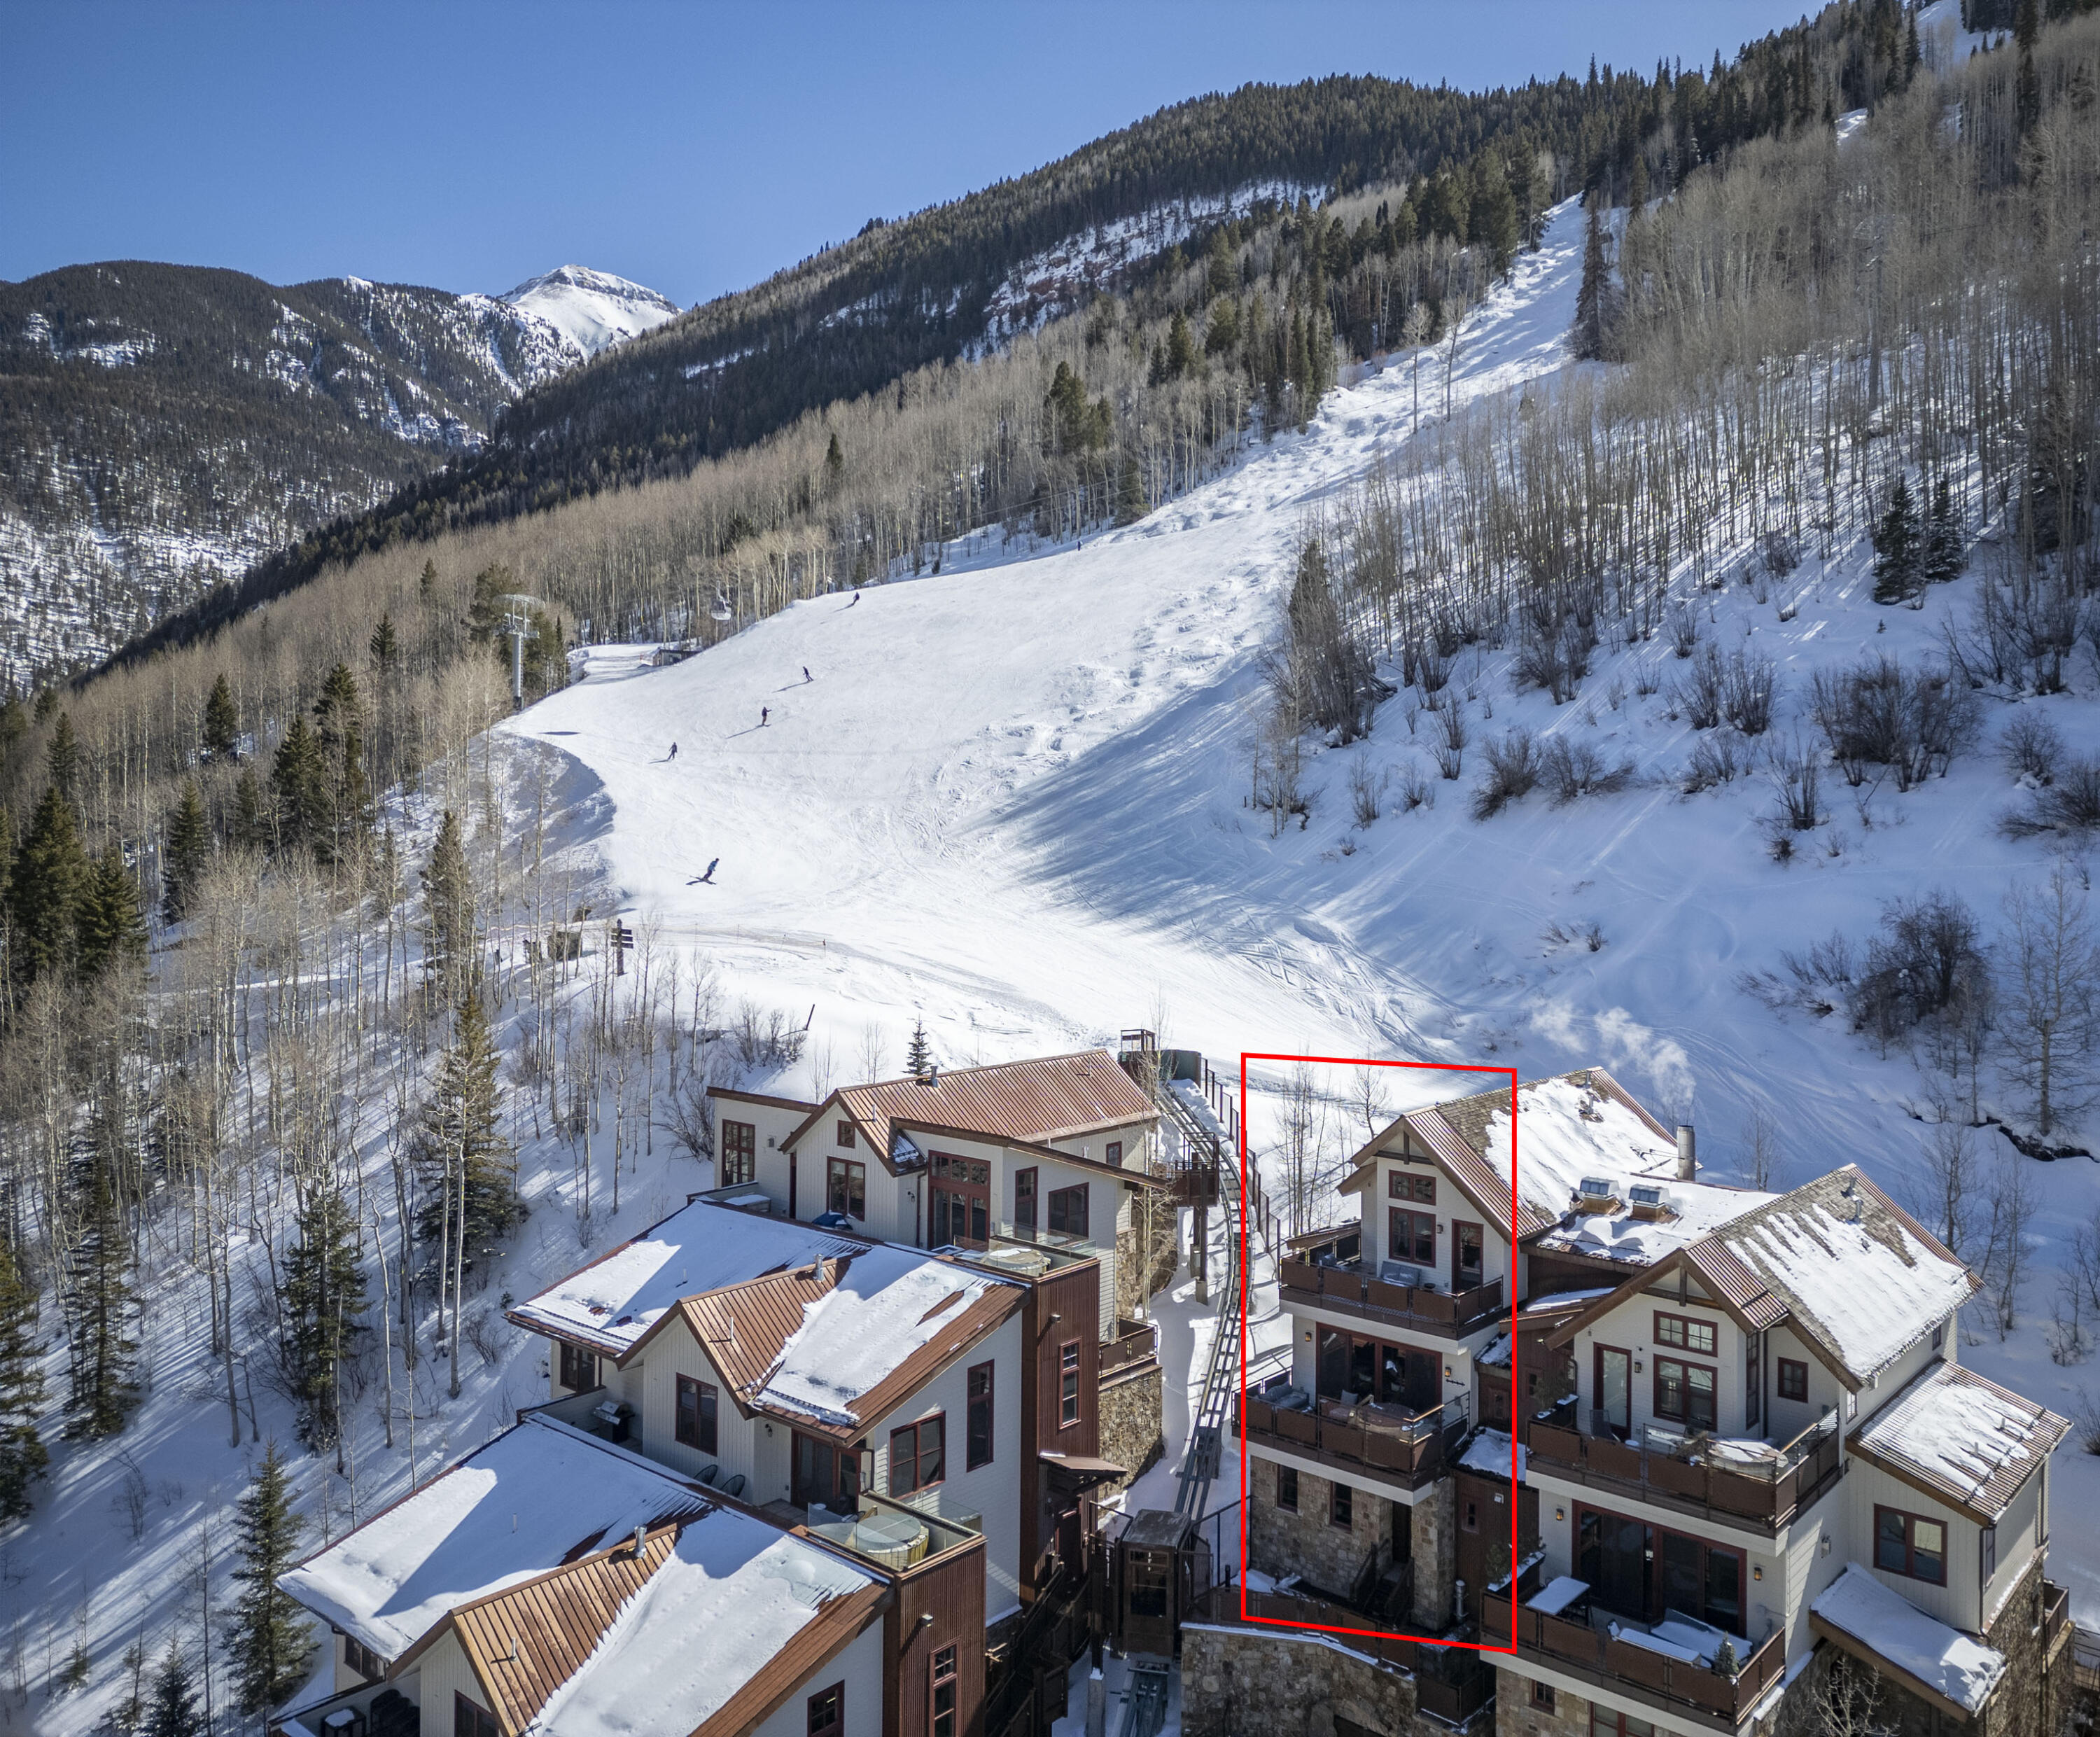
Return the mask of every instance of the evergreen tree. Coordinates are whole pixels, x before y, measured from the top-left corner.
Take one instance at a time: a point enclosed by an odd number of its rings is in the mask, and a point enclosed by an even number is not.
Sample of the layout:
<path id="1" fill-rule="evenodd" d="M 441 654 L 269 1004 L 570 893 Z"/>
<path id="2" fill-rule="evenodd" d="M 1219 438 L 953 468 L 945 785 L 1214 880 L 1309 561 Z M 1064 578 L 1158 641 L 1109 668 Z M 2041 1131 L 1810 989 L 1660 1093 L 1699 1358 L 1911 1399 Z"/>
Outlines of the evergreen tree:
<path id="1" fill-rule="evenodd" d="M 206 700 L 203 726 L 203 745 L 213 758 L 223 760 L 235 754 L 240 732 L 240 718 L 227 675 L 222 672 L 217 677 Z"/>
<path id="2" fill-rule="evenodd" d="M 1601 216 L 1601 197 L 1593 194 L 1589 201 L 1583 267 L 1571 335 L 1571 350 L 1577 360 L 1606 360 L 1610 351 L 1613 307 L 1608 261 Z"/>
<path id="3" fill-rule="evenodd" d="M 246 849 L 262 850 L 268 848 L 271 842 L 271 826 L 260 783 L 252 767 L 244 767 L 237 779 L 235 789 L 234 842 Z"/>
<path id="4" fill-rule="evenodd" d="M 1118 473 L 1114 520 L 1117 526 L 1125 526 L 1138 522 L 1148 510 L 1140 471 L 1134 454 L 1126 452 L 1123 455 Z"/>
<path id="5" fill-rule="evenodd" d="M 842 483 L 845 466 L 842 453 L 836 431 L 832 431 L 823 463 L 824 485 L 827 494 L 835 494 Z"/>
<path id="6" fill-rule="evenodd" d="M 498 1126 L 497 1058 L 479 994 L 470 992 L 457 1005 L 454 1035 L 421 1117 L 414 1154 L 423 1197 L 417 1222 L 418 1235 L 433 1244 L 461 1234 L 469 1267 L 475 1250 L 485 1248 L 522 1219 L 525 1210 L 516 1191 L 513 1149 Z"/>
<path id="7" fill-rule="evenodd" d="M 1233 249 L 1223 225 L 1212 232 L 1206 260 L 1206 282 L 1209 294 L 1213 298 L 1229 295 L 1238 289 L 1239 274 Z"/>
<path id="8" fill-rule="evenodd" d="M 79 752 L 75 732 L 68 712 L 60 711 L 46 750 L 49 781 L 70 802 L 78 767 Z"/>
<path id="9" fill-rule="evenodd" d="M 371 661 L 376 670 L 384 674 L 390 670 L 397 659 L 399 652 L 397 633 L 390 617 L 390 612 L 383 612 L 381 619 L 370 636 L 368 648 Z"/>
<path id="10" fill-rule="evenodd" d="M 924 1078 L 933 1066 L 929 1041 L 921 1020 L 915 1023 L 914 1032 L 908 1045 L 906 1065 L 907 1073 L 913 1077 Z"/>
<path id="11" fill-rule="evenodd" d="M 1197 354 L 1185 314 L 1177 308 L 1171 318 L 1166 347 L 1166 369 L 1169 378 L 1181 379 L 1194 372 L 1197 362 Z"/>
<path id="12" fill-rule="evenodd" d="M 178 1642 L 172 1640 L 156 1677 L 145 1728 L 145 1737 L 205 1737 L 205 1723 L 197 1704 L 196 1691 L 188 1662 Z"/>
<path id="13" fill-rule="evenodd" d="M 324 850 L 332 807 L 320 747 L 302 714 L 296 714 L 278 746 L 271 776 L 277 844 L 286 851 L 305 846 L 318 851 Z"/>
<path id="14" fill-rule="evenodd" d="M 2036 0 L 2022 0 L 2017 16 L 2014 31 L 2018 56 L 2014 91 L 2015 123 L 2018 136 L 2024 139 L 2040 120 L 2041 91 L 2032 52 L 2039 34 L 2040 20 Z"/>
<path id="15" fill-rule="evenodd" d="M 284 1366 L 299 1408 L 299 1437 L 309 1447 L 319 1452 L 335 1447 L 340 1433 L 339 1386 L 342 1365 L 356 1355 L 367 1302 L 359 1222 L 339 1188 L 325 1185 L 311 1189 L 297 1216 L 298 1240 L 287 1253 L 280 1297 Z"/>
<path id="16" fill-rule="evenodd" d="M 146 926 L 140 911 L 136 886 L 117 846 L 112 845 L 95 859 L 84 882 L 76 917 L 77 961 L 82 979 L 90 980 L 112 966 L 144 958 L 148 939 Z"/>
<path id="17" fill-rule="evenodd" d="M 133 1301 L 128 1279 L 130 1240 L 121 1204 L 107 1161 L 92 1165 L 77 1240 L 67 1261 L 64 1298 L 70 1341 L 69 1435 L 94 1439 L 113 1435 L 121 1431 L 137 1396 L 132 1379 L 138 1342 L 126 1337 Z"/>
<path id="18" fill-rule="evenodd" d="M 194 780 L 185 780 L 183 793 L 170 823 L 161 855 L 162 920 L 171 924 L 183 921 L 210 861 L 212 843 L 209 824 L 201 793 Z"/>
<path id="19" fill-rule="evenodd" d="M 439 577 L 434 559 L 427 558 L 417 580 L 419 596 L 426 601 L 430 596 Z"/>
<path id="20" fill-rule="evenodd" d="M 355 860 L 363 851 L 371 820 L 369 793 L 363 762 L 361 701 L 355 677 L 346 665 L 339 661 L 330 670 L 315 707 L 315 771 L 327 807 L 321 832 L 315 842 L 317 857 L 325 864 L 338 865 Z"/>
<path id="21" fill-rule="evenodd" d="M 1468 240 L 1487 251 L 1495 276 L 1509 272 L 1519 238 L 1517 207 L 1501 162 L 1492 153 L 1482 155 L 1476 164 L 1468 218 Z"/>
<path id="22" fill-rule="evenodd" d="M 10 886 L 10 908 L 15 926 L 15 958 L 25 982 L 67 964 L 72 955 L 78 908 L 90 868 L 70 807 L 55 783 L 45 789 L 15 862 Z"/>
<path id="23" fill-rule="evenodd" d="M 45 1400 L 41 1347 L 36 1338 L 38 1310 L 38 1292 L 22 1277 L 11 1248 L 0 1240 L 0 1521 L 19 1518 L 30 1511 L 30 1485 L 43 1474 L 49 1458 L 36 1425 Z"/>
<path id="24" fill-rule="evenodd" d="M 1229 296 L 1214 301 L 1208 312 L 1204 345 L 1205 354 L 1213 356 L 1229 352 L 1238 346 L 1240 336 L 1239 315 L 1236 302 Z"/>
<path id="25" fill-rule="evenodd" d="M 1873 546 L 1876 552 L 1873 600 L 1884 605 L 1907 602 L 1919 589 L 1921 546 L 1917 517 L 1905 477 L 1899 472 L 1891 490 L 1889 506 L 1873 532 Z"/>
<path id="26" fill-rule="evenodd" d="M 1943 475 L 1937 482 L 1926 533 L 1920 577 L 1926 584 L 1951 581 L 1959 577 L 1966 561 L 1961 512 L 1952 499 L 1948 480 Z"/>
<path id="27" fill-rule="evenodd" d="M 237 1507 L 236 1549 L 238 1563 L 232 1576 L 239 1588 L 227 1636 L 238 1704 L 243 1712 L 254 1716 L 281 1703 L 304 1682 L 311 1643 L 301 1607 L 277 1585 L 279 1578 L 295 1564 L 303 1523 L 291 1506 L 289 1483 L 273 1440 Z"/>
<path id="28" fill-rule="evenodd" d="M 474 896 L 461 824 L 455 811 L 445 810 L 422 878 L 426 910 L 426 966 L 448 1001 L 457 1004 L 474 983 Z"/>
<path id="29" fill-rule="evenodd" d="M 28 709 L 18 696 L 11 692 L 0 705 L 0 756 L 10 753 L 28 732 L 31 726 Z"/>

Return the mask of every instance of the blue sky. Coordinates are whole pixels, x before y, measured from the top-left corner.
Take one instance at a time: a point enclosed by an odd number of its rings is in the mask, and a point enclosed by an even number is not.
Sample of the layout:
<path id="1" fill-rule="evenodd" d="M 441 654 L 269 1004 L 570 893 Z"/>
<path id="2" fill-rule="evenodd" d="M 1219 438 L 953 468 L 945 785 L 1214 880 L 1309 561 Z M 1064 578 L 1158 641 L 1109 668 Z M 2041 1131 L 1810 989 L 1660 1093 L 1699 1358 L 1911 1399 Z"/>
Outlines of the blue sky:
<path id="1" fill-rule="evenodd" d="M 0 278 L 17 280 L 65 263 L 134 257 L 236 267 L 281 283 L 338 273 L 492 292 L 570 260 L 648 283 L 684 305 L 751 282 L 861 227 L 1024 171 L 1162 105 L 1209 90 L 1352 71 L 1478 88 L 1606 62 L 1652 67 L 1659 55 L 1701 63 L 1801 14 L 1775 0 L 1440 0 L 1436 5 L 1122 0 L 1114 4 L 632 4 L 324 3 L 0 3 Z"/>

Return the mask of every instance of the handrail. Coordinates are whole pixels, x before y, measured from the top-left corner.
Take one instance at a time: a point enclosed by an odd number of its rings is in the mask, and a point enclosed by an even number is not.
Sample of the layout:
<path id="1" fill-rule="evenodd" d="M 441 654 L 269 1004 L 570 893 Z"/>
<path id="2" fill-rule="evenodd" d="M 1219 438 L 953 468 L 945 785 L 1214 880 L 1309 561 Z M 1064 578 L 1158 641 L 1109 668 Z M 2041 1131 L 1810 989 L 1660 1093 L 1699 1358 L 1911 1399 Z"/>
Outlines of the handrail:
<path id="1" fill-rule="evenodd" d="M 1785 1672 L 1785 1630 L 1777 1626 L 1740 1659 L 1734 1674 L 1678 1660 L 1577 1619 L 1535 1611 L 1504 1593 L 1483 1596 L 1483 1630 L 1493 1640 L 1565 1661 L 1620 1689 L 1737 1722 Z M 1639 1629 L 1630 1622 L 1621 1623 L 1621 1633 Z"/>

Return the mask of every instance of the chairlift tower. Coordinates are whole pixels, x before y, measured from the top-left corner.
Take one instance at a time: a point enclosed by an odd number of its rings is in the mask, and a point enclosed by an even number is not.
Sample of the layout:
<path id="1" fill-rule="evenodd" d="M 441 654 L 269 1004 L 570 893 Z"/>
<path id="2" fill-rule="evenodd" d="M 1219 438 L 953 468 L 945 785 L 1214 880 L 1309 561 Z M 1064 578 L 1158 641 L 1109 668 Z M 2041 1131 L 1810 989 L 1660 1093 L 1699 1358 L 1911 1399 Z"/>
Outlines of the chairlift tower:
<path id="1" fill-rule="evenodd" d="M 512 687 L 514 709 L 523 709 L 523 647 L 528 639 L 536 641 L 540 634 L 532 619 L 534 612 L 543 607 L 540 599 L 527 594 L 504 594 L 497 600 L 504 612 L 500 632 L 510 639 L 513 648 Z"/>

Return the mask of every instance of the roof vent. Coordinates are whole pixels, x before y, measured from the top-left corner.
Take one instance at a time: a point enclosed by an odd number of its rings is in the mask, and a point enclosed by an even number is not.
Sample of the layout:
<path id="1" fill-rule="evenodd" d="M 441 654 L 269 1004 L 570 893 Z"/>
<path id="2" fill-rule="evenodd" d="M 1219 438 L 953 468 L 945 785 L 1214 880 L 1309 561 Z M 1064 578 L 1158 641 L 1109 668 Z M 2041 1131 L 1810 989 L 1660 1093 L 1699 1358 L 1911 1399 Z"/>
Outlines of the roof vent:
<path id="1" fill-rule="evenodd" d="M 1632 1215 L 1637 1218 L 1651 1221 L 1659 1220 L 1665 1215 L 1666 1207 L 1661 1187 L 1652 1184 L 1634 1185 L 1629 1191 L 1629 1200 Z"/>
<path id="2" fill-rule="evenodd" d="M 633 1534 L 633 1553 L 638 1558 L 643 1554 L 646 1543 L 646 1526 L 637 1523 Z"/>
<path id="3" fill-rule="evenodd" d="M 1688 1182 L 1695 1179 L 1696 1170 L 1695 1128 L 1691 1124 L 1681 1124 L 1676 1128 L 1677 1157 L 1676 1173 L 1678 1180 Z"/>
<path id="4" fill-rule="evenodd" d="M 1586 1209 L 1597 1210 L 1609 1204 L 1616 1197 L 1616 1185 L 1608 1178 L 1591 1176 L 1582 1178 L 1577 1192 L 1580 1203 Z"/>

